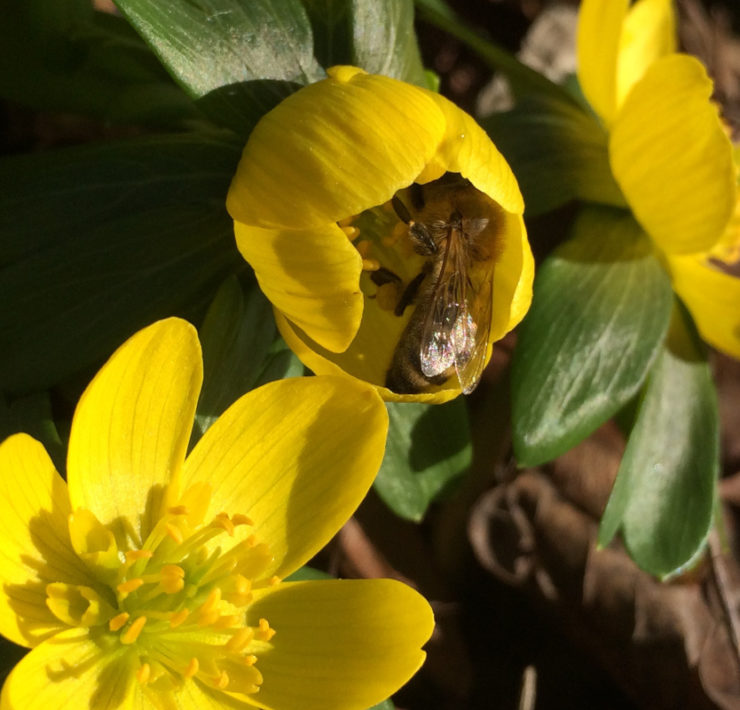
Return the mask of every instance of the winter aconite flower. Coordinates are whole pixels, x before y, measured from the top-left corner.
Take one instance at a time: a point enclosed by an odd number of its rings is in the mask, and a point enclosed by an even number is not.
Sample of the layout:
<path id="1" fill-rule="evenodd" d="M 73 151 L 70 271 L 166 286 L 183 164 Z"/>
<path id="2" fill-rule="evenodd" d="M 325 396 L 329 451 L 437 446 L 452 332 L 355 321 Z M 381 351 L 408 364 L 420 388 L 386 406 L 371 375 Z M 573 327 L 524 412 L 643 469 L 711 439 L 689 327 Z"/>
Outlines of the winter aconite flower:
<path id="1" fill-rule="evenodd" d="M 2 708 L 21 710 L 69 708 L 290 709 L 365 708 L 385 698 L 413 674 L 425 657 L 420 647 L 430 635 L 433 621 L 429 605 L 412 589 L 389 580 L 281 582 L 315 553 L 347 519 L 367 491 L 383 455 L 387 421 L 382 402 L 374 389 L 333 377 L 286 380 L 261 387 L 238 400 L 213 425 L 185 457 L 203 371 L 196 331 L 184 321 L 172 319 L 156 323 L 135 335 L 114 354 L 83 394 L 72 422 L 65 484 L 41 444 L 25 434 L 13 435 L 0 446 L 1 479 L 0 630 L 8 638 L 31 649 L 10 674 L 2 690 Z"/>
<path id="2" fill-rule="evenodd" d="M 527 312 L 531 297 L 533 262 L 522 218 L 523 202 L 516 180 L 504 159 L 475 120 L 441 96 L 406 83 L 344 65 L 330 69 L 328 78 L 299 90 L 262 118 L 250 137 L 230 189 L 226 206 L 234 220 L 238 248 L 255 271 L 261 287 L 276 308 L 281 333 L 303 362 L 318 374 L 344 373 L 377 386 L 385 399 L 448 400 L 476 383 L 474 375 L 455 377 L 452 360 L 460 373 L 479 339 L 481 365 L 490 357 L 492 344 L 513 328 Z M 451 276 L 436 317 L 456 340 L 457 360 L 440 339 L 426 338 L 430 358 L 440 374 L 419 376 L 414 386 L 395 385 L 389 374 L 399 342 L 412 339 L 404 330 L 420 301 L 431 302 L 430 287 L 440 272 Z M 446 250 L 450 223 L 464 236 L 456 250 Z M 419 360 L 419 344 L 410 346 L 411 359 Z"/>
<path id="3" fill-rule="evenodd" d="M 609 156 L 612 172 L 637 220 L 651 238 L 672 277 L 674 289 L 690 311 L 702 336 L 713 346 L 740 358 L 740 281 L 724 268 L 739 259 L 740 233 L 736 220 L 730 221 L 738 201 L 733 151 L 714 104 L 710 100 L 713 87 L 702 65 L 693 57 L 676 53 L 674 6 L 670 0 L 639 0 L 631 6 L 629 0 L 584 0 L 580 9 L 578 40 L 578 75 L 583 92 L 609 133 Z"/>

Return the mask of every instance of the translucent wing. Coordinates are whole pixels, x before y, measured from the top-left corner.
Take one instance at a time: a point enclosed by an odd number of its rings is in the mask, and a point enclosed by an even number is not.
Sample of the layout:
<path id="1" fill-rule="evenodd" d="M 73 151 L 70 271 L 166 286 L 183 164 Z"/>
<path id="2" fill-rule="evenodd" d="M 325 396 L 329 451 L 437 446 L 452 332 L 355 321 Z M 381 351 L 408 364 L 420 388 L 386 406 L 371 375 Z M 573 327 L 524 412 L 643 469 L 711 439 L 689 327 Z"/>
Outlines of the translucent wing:
<path id="1" fill-rule="evenodd" d="M 430 379 L 443 374 L 454 366 L 462 391 L 467 394 L 475 389 L 486 363 L 492 311 L 493 262 L 470 264 L 457 232 L 452 229 L 446 243 L 440 270 L 432 289 L 429 306 L 422 333 L 420 354 L 421 368 L 424 375 Z"/>

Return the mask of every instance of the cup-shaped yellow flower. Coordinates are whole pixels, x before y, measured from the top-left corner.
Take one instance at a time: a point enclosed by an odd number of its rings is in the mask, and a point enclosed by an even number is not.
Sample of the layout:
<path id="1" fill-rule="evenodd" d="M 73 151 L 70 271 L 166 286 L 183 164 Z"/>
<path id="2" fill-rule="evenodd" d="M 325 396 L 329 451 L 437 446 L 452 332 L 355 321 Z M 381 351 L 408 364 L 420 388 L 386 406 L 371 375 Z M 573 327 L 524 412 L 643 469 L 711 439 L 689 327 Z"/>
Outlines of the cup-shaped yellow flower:
<path id="1" fill-rule="evenodd" d="M 234 220 L 238 249 L 254 269 L 261 288 L 275 306 L 279 328 L 286 341 L 307 366 L 319 374 L 345 374 L 377 386 L 385 400 L 445 401 L 474 386 L 494 343 L 513 328 L 527 312 L 531 298 L 533 262 L 522 218 L 523 200 L 516 181 L 504 158 L 474 120 L 443 97 L 407 83 L 342 65 L 328 70 L 328 78 L 299 90 L 263 117 L 250 136 L 228 194 L 227 207 Z"/>
<path id="2" fill-rule="evenodd" d="M 407 586 L 390 580 L 282 582 L 330 539 L 364 497 L 382 459 L 388 420 L 383 403 L 375 389 L 334 377 L 283 380 L 252 391 L 232 405 L 185 456 L 203 372 L 196 331 L 184 321 L 169 318 L 140 331 L 115 352 L 84 393 L 73 417 L 65 484 L 41 444 L 25 434 L 13 435 L 0 446 L 0 537 L 0 631 L 11 640 L 32 649 L 12 671 L 3 688 L 1 707 L 19 710 L 77 707 L 99 710 L 161 708 L 363 709 L 386 698 L 417 670 L 425 657 L 420 647 L 430 635 L 434 620 L 427 601 Z"/>
<path id="3" fill-rule="evenodd" d="M 609 157 L 612 171 L 633 213 L 652 240 L 672 276 L 674 289 L 689 309 L 702 336 L 713 346 L 740 358 L 740 281 L 722 268 L 737 259 L 740 236 L 736 223 L 730 222 L 738 200 L 733 150 L 714 104 L 710 100 L 713 86 L 699 60 L 676 52 L 675 18 L 672 0 L 639 0 L 630 6 L 629 0 L 583 0 L 579 18 L 578 43 L 578 75 L 584 94 L 609 133 Z"/>

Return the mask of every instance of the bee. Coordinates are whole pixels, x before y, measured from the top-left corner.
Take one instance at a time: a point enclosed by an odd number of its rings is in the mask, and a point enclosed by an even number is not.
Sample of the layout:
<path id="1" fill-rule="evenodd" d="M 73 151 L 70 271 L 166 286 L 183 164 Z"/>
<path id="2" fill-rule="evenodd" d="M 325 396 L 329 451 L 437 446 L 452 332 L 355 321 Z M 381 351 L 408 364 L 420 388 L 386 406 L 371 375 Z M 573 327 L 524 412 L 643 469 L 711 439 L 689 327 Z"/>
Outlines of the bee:
<path id="1" fill-rule="evenodd" d="M 441 385 L 456 373 L 462 391 L 467 394 L 475 389 L 485 365 L 492 319 L 492 294 L 495 263 L 502 250 L 503 211 L 497 204 L 459 175 L 448 175 L 425 186 L 415 185 L 408 191 L 409 208 L 397 195 L 391 200 L 398 218 L 408 225 L 408 235 L 416 252 L 427 258 L 421 271 L 405 288 L 395 309 L 396 315 L 402 315 L 406 307 L 415 301 L 416 305 L 396 347 L 386 379 L 386 386 L 398 393 L 420 393 L 435 385 Z"/>

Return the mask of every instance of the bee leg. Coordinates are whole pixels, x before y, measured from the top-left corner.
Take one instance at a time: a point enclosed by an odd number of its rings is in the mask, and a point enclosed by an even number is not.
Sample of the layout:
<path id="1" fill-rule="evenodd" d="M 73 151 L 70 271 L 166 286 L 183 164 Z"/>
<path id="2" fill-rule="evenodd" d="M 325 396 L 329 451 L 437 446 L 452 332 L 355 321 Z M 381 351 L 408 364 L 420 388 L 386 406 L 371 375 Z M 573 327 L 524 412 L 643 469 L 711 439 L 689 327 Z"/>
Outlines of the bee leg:
<path id="1" fill-rule="evenodd" d="M 426 202 L 424 194 L 424 187 L 417 183 L 413 183 L 409 188 L 409 196 L 412 206 L 417 212 L 424 208 Z"/>
<path id="2" fill-rule="evenodd" d="M 382 286 L 389 283 L 394 283 L 401 284 L 402 280 L 398 275 L 389 269 L 381 266 L 378 270 L 370 272 L 370 278 L 373 283 L 378 286 Z"/>
<path id="3" fill-rule="evenodd" d="M 427 274 L 428 269 L 425 269 L 410 281 L 404 290 L 394 310 L 394 315 L 398 316 L 402 316 L 407 306 L 411 305 L 415 298 L 423 281 Z"/>

